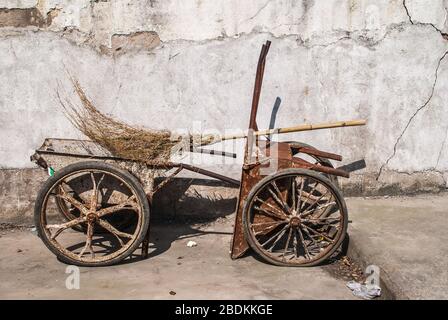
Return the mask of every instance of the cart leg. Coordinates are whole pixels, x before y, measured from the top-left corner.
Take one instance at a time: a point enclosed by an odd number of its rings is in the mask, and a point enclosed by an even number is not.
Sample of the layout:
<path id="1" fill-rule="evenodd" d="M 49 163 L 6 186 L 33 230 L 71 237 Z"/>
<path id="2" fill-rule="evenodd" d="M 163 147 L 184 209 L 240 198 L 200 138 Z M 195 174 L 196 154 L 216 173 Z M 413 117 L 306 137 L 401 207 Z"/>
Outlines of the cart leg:
<path id="1" fill-rule="evenodd" d="M 144 259 L 148 258 L 149 246 L 149 227 L 148 229 L 145 236 L 144 240 L 142 242 L 142 251 L 141 255 L 142 259 Z"/>

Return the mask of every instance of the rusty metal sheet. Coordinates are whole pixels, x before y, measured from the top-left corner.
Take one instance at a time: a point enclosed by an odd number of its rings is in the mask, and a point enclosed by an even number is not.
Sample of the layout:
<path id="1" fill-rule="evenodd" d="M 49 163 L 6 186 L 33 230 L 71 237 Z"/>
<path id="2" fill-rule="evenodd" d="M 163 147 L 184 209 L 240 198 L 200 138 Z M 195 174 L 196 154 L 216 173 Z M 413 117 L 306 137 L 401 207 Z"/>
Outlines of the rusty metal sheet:
<path id="1" fill-rule="evenodd" d="M 231 247 L 231 258 L 235 259 L 240 257 L 250 248 L 244 236 L 244 229 L 242 219 L 243 211 L 246 199 L 247 199 L 248 195 L 253 188 L 263 177 L 260 173 L 260 169 L 264 166 L 268 166 L 270 163 L 256 163 L 246 169 L 243 168 L 241 180 L 241 185 L 237 205 L 233 237 Z M 276 147 L 278 151 L 276 154 L 276 159 L 270 159 L 277 162 L 277 170 L 284 169 L 292 167 L 292 156 L 291 149 L 287 143 L 274 143 L 267 144 L 263 151 L 266 155 L 271 156 L 271 147 Z"/>

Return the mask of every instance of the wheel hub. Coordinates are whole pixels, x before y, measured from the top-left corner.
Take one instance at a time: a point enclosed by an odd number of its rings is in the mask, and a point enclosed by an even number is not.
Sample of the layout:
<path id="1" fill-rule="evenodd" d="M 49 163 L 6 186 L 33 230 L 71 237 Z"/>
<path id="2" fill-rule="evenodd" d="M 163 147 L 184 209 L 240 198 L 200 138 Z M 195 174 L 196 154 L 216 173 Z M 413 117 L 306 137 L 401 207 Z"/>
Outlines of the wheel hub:
<path id="1" fill-rule="evenodd" d="M 96 214 L 92 212 L 92 213 L 87 214 L 87 221 L 90 222 L 95 222 L 97 220 L 97 216 Z"/>
<path id="2" fill-rule="evenodd" d="M 296 217 L 292 217 L 289 222 L 290 225 L 294 227 L 298 227 L 301 223 L 301 219 L 299 217 L 295 216 Z"/>

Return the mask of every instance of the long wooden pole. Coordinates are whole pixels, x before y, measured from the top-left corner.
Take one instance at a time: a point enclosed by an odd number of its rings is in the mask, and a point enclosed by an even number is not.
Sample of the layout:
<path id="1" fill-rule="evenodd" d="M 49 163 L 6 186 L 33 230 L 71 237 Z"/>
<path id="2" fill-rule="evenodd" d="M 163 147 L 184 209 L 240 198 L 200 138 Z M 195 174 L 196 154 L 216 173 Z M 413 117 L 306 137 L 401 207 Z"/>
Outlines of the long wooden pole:
<path id="1" fill-rule="evenodd" d="M 363 119 L 359 120 L 355 120 L 345 121 L 333 122 L 314 124 L 305 124 L 291 127 L 272 129 L 262 130 L 252 132 L 254 136 L 259 136 L 275 134 L 298 132 L 305 131 L 325 129 L 342 127 L 359 126 L 366 125 L 367 121 Z M 228 135 L 217 138 L 218 139 L 212 142 L 215 143 L 225 140 L 228 140 L 245 138 L 249 135 L 246 133 L 242 133 L 244 134 Z"/>

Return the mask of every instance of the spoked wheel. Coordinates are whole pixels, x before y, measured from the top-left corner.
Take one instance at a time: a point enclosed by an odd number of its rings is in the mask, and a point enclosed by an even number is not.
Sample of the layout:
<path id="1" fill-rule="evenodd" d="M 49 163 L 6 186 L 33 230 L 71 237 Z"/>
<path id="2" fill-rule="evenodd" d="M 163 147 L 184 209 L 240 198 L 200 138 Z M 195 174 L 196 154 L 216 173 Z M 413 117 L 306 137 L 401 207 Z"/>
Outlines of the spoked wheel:
<path id="1" fill-rule="evenodd" d="M 322 175 L 312 171 L 303 169 L 285 169 L 263 179 L 252 189 L 246 201 L 243 213 L 243 218 L 245 237 L 252 248 L 263 258 L 272 264 L 284 266 L 314 266 L 329 258 L 341 244 L 345 236 L 347 227 L 347 211 L 345 202 L 341 194 L 331 181 Z"/>
<path id="2" fill-rule="evenodd" d="M 98 266 L 115 264 L 130 255 L 142 243 L 149 225 L 149 204 L 145 194 L 137 179 L 127 172 L 105 163 L 93 161 L 72 164 L 64 168 L 48 179 L 38 194 L 35 209 L 35 222 L 39 235 L 47 247 L 64 262 L 82 266 Z M 116 223 L 132 216 L 132 224 L 125 226 Z M 76 208 L 69 211 L 70 215 L 61 215 L 61 208 Z"/>
<path id="3" fill-rule="evenodd" d="M 55 192 L 60 194 L 54 198 L 59 212 L 66 221 L 70 221 L 79 217 L 82 215 L 79 209 L 74 205 L 64 199 L 63 194 L 67 193 L 77 201 L 83 201 L 78 194 L 86 191 L 86 189 L 90 190 L 92 187 L 92 180 L 90 175 L 82 175 L 75 179 L 71 180 L 69 183 L 65 182 L 59 186 Z M 109 222 L 113 224 L 116 228 L 120 229 L 129 227 L 133 222 L 136 216 L 130 215 L 116 215 L 112 217 L 108 217 Z M 102 206 L 107 206 L 108 199 L 108 195 L 99 193 L 98 200 Z M 72 227 L 72 229 L 81 232 L 86 232 L 87 230 L 85 224 L 80 224 Z M 101 230 L 96 231 L 100 232 Z"/>

